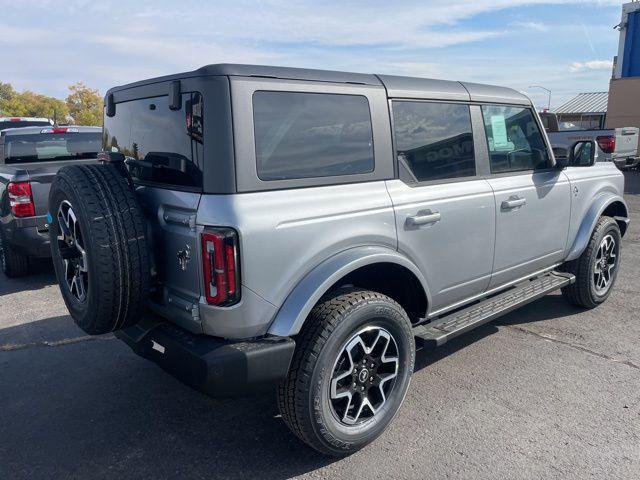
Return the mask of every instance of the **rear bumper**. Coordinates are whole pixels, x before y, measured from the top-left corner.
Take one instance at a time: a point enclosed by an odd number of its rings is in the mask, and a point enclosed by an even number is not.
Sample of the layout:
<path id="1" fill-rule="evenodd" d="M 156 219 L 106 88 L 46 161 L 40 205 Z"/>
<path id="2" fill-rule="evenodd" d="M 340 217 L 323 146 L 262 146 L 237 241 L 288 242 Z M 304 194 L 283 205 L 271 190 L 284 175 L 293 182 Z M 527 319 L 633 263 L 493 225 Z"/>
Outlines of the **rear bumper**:
<path id="1" fill-rule="evenodd" d="M 28 218 L 14 218 L 10 223 L 5 226 L 5 232 L 7 240 L 16 251 L 22 254 L 35 257 L 46 258 L 51 256 L 50 249 L 50 243 L 48 230 L 48 226 L 46 222 L 46 217 L 30 217 Z"/>
<path id="2" fill-rule="evenodd" d="M 213 397 L 234 397 L 248 395 L 277 386 L 287 374 L 295 346 L 294 340 L 287 337 L 265 337 L 255 340 L 231 341 L 205 335 L 196 335 L 186 330 L 158 317 L 149 315 L 141 323 L 117 332 L 116 336 L 129 345 L 135 353 L 154 362 L 166 371 L 186 384 Z"/>
<path id="3" fill-rule="evenodd" d="M 619 158 L 614 159 L 614 162 L 616 166 L 620 169 L 631 168 L 637 167 L 640 163 L 640 157 L 628 157 L 630 158 L 618 159 Z"/>

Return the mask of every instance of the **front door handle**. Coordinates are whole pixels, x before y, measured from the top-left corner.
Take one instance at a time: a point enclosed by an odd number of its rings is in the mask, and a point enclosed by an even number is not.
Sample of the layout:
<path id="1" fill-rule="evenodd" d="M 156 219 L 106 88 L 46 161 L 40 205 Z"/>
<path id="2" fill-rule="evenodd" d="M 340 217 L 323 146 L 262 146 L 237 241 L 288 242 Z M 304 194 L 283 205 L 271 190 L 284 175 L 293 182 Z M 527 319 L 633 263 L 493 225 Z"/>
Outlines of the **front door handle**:
<path id="1" fill-rule="evenodd" d="M 423 212 L 419 212 L 418 214 L 407 217 L 406 221 L 406 225 L 412 227 L 421 226 L 426 225 L 433 224 L 441 220 L 441 214 L 438 212 L 432 212 L 429 210 Z"/>
<path id="2" fill-rule="evenodd" d="M 509 199 L 502 202 L 501 204 L 501 208 L 505 210 L 509 210 L 524 206 L 526 203 L 526 199 L 524 198 L 514 197 L 510 197 Z"/>

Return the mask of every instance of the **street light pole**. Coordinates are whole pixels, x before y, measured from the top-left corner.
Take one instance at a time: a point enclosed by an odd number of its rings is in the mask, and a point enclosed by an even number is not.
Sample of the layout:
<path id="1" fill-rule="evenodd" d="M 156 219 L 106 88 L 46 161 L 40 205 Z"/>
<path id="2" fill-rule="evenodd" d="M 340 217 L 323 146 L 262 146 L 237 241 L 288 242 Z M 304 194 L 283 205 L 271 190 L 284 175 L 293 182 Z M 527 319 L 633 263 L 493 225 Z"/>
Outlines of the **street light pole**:
<path id="1" fill-rule="evenodd" d="M 527 88 L 539 88 L 545 90 L 548 94 L 548 103 L 547 110 L 550 111 L 550 108 L 551 92 L 552 94 L 551 90 L 545 87 L 537 85 L 532 85 L 534 86 L 530 86 Z"/>

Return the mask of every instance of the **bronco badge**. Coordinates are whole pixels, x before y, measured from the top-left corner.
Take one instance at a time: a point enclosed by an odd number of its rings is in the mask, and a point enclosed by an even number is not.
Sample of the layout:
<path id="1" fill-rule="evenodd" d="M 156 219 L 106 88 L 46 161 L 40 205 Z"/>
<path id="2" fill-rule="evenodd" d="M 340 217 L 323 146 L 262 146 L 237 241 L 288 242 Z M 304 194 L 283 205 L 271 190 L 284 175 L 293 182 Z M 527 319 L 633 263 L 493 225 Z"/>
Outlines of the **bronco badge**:
<path id="1" fill-rule="evenodd" d="M 188 262 L 191 258 L 190 253 L 190 247 L 189 245 L 185 245 L 185 249 L 184 250 L 180 250 L 177 252 L 177 256 L 179 264 L 182 270 L 182 271 L 186 271 Z"/>

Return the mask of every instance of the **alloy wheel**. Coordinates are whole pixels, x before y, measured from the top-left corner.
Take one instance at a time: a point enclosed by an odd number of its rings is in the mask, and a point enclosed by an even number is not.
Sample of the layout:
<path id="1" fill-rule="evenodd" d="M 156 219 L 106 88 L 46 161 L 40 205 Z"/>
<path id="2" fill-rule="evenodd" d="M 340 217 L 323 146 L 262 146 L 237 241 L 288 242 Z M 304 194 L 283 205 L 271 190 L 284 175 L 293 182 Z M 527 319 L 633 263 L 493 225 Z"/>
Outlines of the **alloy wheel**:
<path id="1" fill-rule="evenodd" d="M 88 286 L 88 279 L 87 256 L 83 244 L 82 235 L 78 221 L 72 206 L 69 201 L 63 200 L 58 208 L 57 217 L 60 231 L 57 240 L 63 264 L 64 276 L 67 286 L 72 295 L 80 302 L 86 301 Z"/>
<path id="2" fill-rule="evenodd" d="M 615 270 L 617 266 L 617 245 L 616 241 L 612 235 L 608 234 L 602 240 L 598 248 L 593 269 L 593 282 L 596 294 L 603 295 L 610 289 Z"/>
<path id="3" fill-rule="evenodd" d="M 350 426 L 359 425 L 375 417 L 385 404 L 395 386 L 399 368 L 399 350 L 395 339 L 385 328 L 374 326 L 370 326 L 354 334 L 346 343 L 338 355 L 332 371 L 330 387 L 330 401 L 332 412 L 341 423 Z"/>

